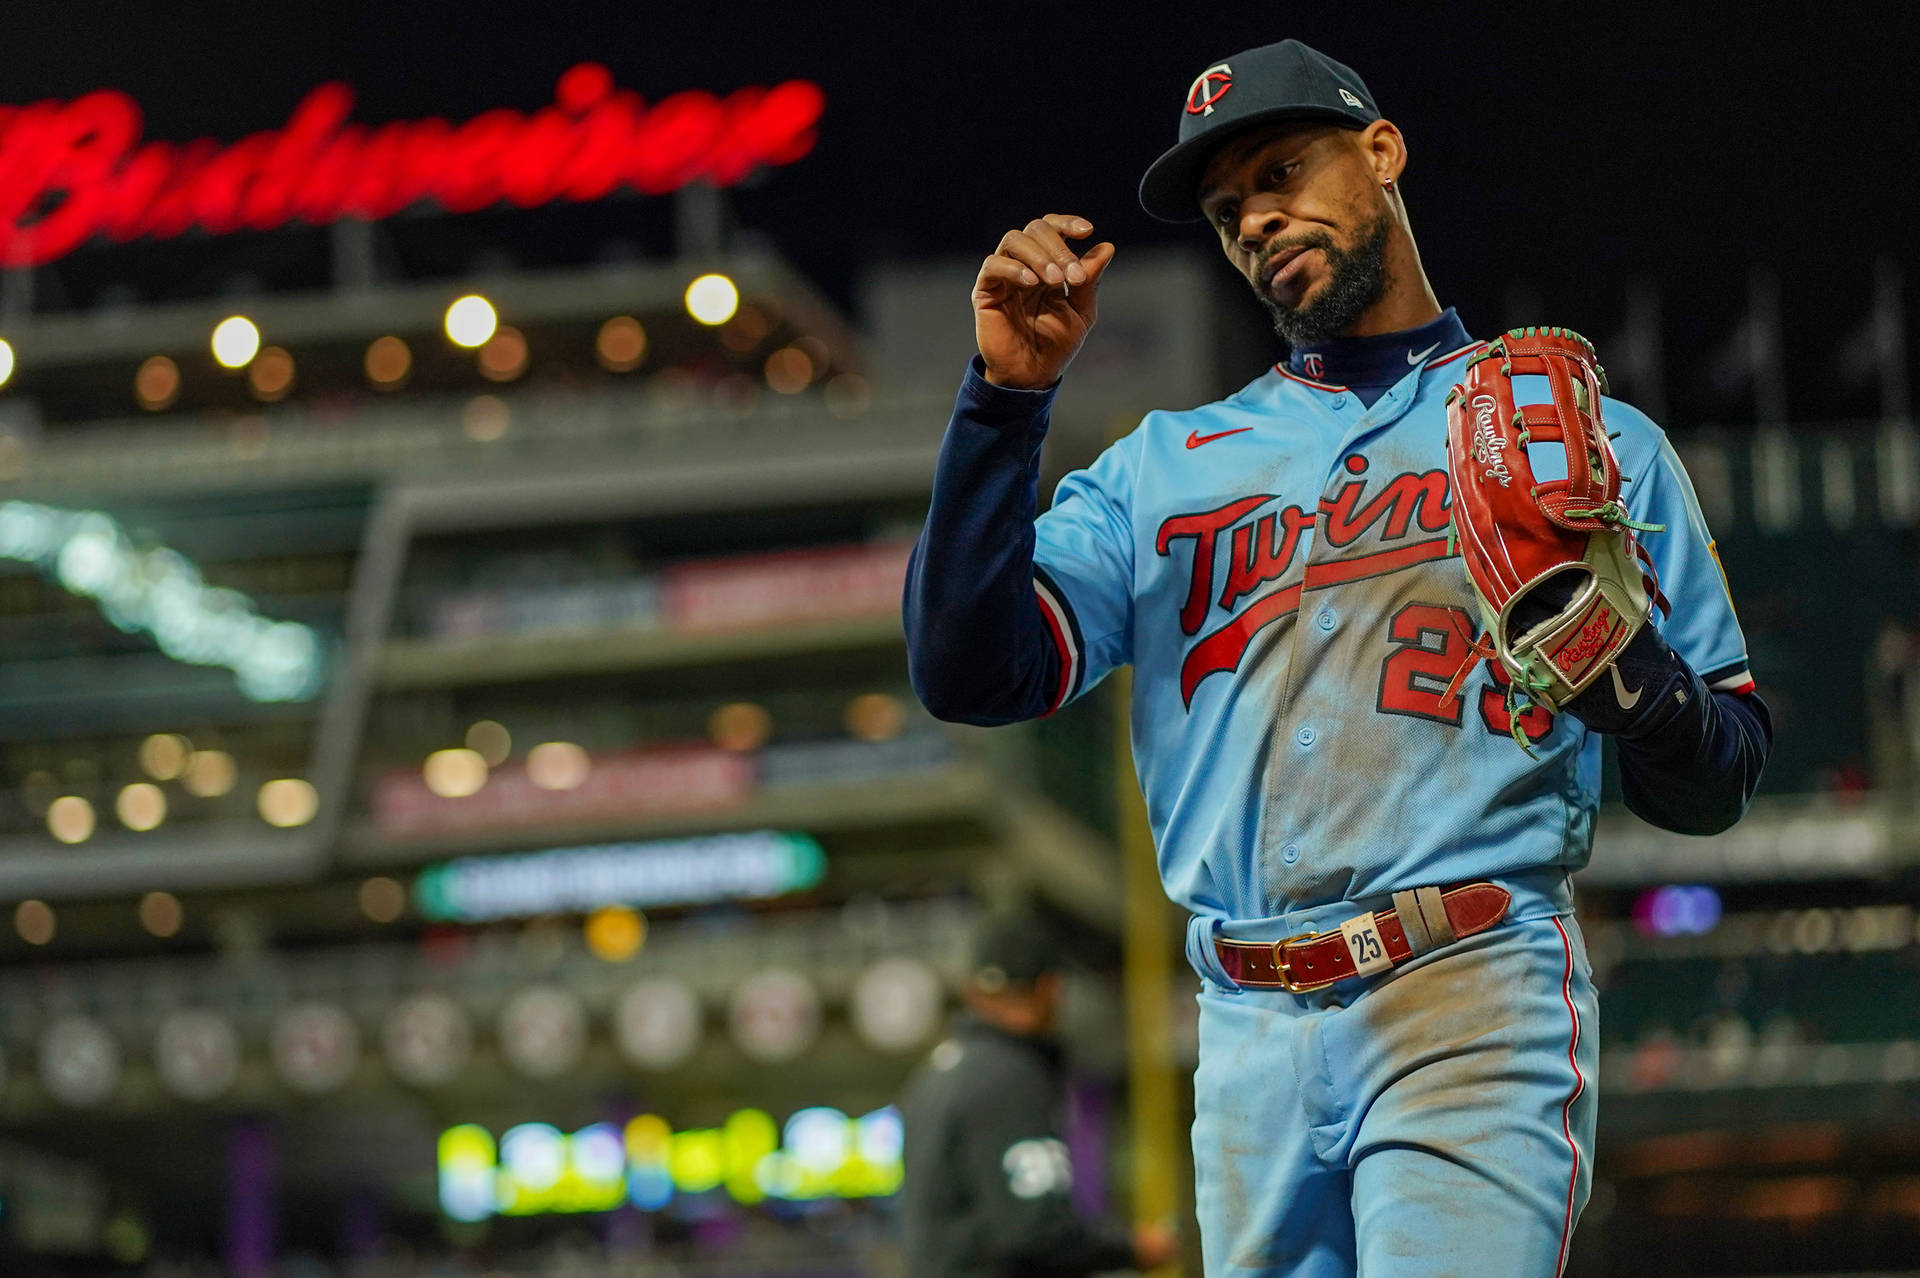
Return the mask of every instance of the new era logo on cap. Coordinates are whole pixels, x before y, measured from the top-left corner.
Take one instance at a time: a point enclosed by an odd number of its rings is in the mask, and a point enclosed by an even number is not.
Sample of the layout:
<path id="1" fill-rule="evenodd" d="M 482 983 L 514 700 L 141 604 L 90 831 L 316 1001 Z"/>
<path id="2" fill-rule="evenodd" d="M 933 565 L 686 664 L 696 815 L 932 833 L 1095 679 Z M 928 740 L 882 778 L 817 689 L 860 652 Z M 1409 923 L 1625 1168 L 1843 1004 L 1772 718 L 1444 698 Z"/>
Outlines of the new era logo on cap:
<path id="1" fill-rule="evenodd" d="M 1233 87 L 1232 73 L 1229 64 L 1223 63 L 1208 68 L 1196 78 L 1190 88 L 1186 104 L 1187 114 L 1211 115 L 1220 99 Z"/>
<path id="2" fill-rule="evenodd" d="M 1343 101 L 1355 109 L 1365 110 L 1363 102 L 1356 95 L 1346 88 L 1340 88 L 1339 94 Z"/>

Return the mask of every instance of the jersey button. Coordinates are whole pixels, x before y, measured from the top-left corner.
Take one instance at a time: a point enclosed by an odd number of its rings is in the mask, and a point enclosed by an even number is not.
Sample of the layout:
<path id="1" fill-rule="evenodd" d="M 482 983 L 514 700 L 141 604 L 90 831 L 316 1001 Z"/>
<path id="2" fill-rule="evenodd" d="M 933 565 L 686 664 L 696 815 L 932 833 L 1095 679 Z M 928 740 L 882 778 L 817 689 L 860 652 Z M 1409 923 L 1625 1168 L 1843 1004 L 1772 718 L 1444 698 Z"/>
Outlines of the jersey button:
<path id="1" fill-rule="evenodd" d="M 1296 738 L 1300 745 L 1304 747 L 1309 747 L 1314 743 L 1316 736 L 1314 729 L 1310 726 L 1303 726 L 1297 731 Z"/>
<path id="2" fill-rule="evenodd" d="M 1297 862 L 1299 855 L 1298 844 L 1288 843 L 1282 848 L 1282 856 L 1284 861 L 1289 864 Z"/>
<path id="3" fill-rule="evenodd" d="M 1323 608 L 1317 616 L 1317 625 L 1324 631 L 1332 631 L 1337 623 L 1336 613 L 1330 608 Z"/>
<path id="4" fill-rule="evenodd" d="M 1330 406 L 1335 409 L 1341 409 L 1345 407 L 1347 403 L 1347 397 L 1343 394 L 1338 394 L 1333 396 L 1330 402 Z"/>

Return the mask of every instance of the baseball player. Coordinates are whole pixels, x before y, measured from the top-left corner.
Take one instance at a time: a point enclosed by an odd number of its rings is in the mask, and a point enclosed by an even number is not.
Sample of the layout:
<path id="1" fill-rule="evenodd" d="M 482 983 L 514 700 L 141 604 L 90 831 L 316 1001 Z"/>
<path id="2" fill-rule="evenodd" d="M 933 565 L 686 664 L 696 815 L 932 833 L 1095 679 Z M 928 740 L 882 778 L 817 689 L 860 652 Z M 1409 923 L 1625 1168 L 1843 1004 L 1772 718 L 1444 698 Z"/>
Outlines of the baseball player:
<path id="1" fill-rule="evenodd" d="M 1045 926 L 1032 916 L 1012 915 L 987 921 L 975 937 L 971 967 L 963 992 L 967 1008 L 953 1035 L 940 1044 L 909 1084 L 902 1104 L 905 1132 L 905 1178 L 900 1200 L 907 1274 L 915 1278 L 1079 1278 L 1120 1269 L 1158 1267 L 1173 1256 L 1174 1234 L 1156 1226 L 1128 1233 L 1078 1216 L 1071 1200 L 1072 1166 L 1059 1126 L 1064 1099 L 1060 1050 L 1053 1038 L 1060 1002 L 1060 956 Z"/>
<path id="2" fill-rule="evenodd" d="M 1291 39 L 1215 62 L 1191 82 L 1175 144 L 1145 174 L 1140 199 L 1162 219 L 1204 219 L 1291 349 L 1287 360 L 1226 399 L 1185 412 L 1157 412 L 1058 487 L 1050 510 L 1035 518 L 1038 458 L 1062 374 L 1088 332 L 1114 251 L 1079 214 L 1049 214 L 1007 233 L 979 270 L 972 297 L 978 347 L 949 423 L 904 598 L 913 683 L 937 716 L 988 726 L 1049 714 L 1131 662 L 1133 752 L 1168 894 L 1191 913 L 1186 954 L 1202 979 L 1194 1148 L 1202 1245 L 1208 1275 L 1557 1275 L 1589 1188 L 1595 1112 L 1596 999 L 1567 880 L 1588 859 L 1599 790 L 1601 734 L 1615 737 L 1626 803 L 1644 819 L 1677 832 L 1712 834 L 1740 819 L 1773 739 L 1714 547 L 1682 466 L 1659 428 L 1625 402 L 1601 401 L 1623 485 L 1613 516 L 1638 528 L 1663 603 L 1606 673 L 1556 712 L 1515 696 L 1503 664 L 1486 660 L 1476 596 L 1449 539 L 1448 390 L 1483 346 L 1437 299 L 1418 257 L 1404 188 L 1409 147 L 1354 71 Z"/>

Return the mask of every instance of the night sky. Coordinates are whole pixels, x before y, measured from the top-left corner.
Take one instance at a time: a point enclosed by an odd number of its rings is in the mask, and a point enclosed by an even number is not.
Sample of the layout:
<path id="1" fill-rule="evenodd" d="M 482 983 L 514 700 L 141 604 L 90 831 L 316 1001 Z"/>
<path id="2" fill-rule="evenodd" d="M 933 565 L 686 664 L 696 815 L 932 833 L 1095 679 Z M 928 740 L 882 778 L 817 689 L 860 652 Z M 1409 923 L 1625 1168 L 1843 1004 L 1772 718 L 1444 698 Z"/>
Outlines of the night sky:
<path id="1" fill-rule="evenodd" d="M 1680 414 L 1737 421 L 1741 406 L 1695 393 L 1702 358 L 1734 326 L 1753 262 L 1777 270 L 1785 302 L 1790 398 L 1796 418 L 1837 418 L 1872 409 L 1871 393 L 1842 391 L 1830 368 L 1841 339 L 1864 320 L 1874 257 L 1889 253 L 1920 280 L 1909 205 L 1915 96 L 1896 4 L 1803 8 L 1792 27 L 1761 20 L 1777 6 L 1325 3 L 1321 5 L 674 4 L 182 3 L 10 0 L 0 12 L 0 100 L 22 102 L 117 86 L 144 105 L 148 139 L 229 138 L 280 124 L 313 85 L 336 78 L 355 88 L 362 123 L 546 105 L 558 73 L 581 59 L 601 60 L 643 97 L 808 77 L 825 86 L 829 105 L 815 153 L 737 193 L 738 216 L 849 305 L 862 270 L 889 258 L 985 254 L 1003 230 L 1043 211 L 1081 212 L 1120 247 L 1164 241 L 1210 244 L 1204 228 L 1163 226 L 1139 211 L 1132 194 L 1143 167 L 1170 142 L 1187 85 L 1201 67 L 1248 46 L 1295 35 L 1356 68 L 1410 143 L 1405 197 L 1435 290 L 1482 335 L 1508 319 L 1509 286 L 1521 280 L 1539 297 L 1538 321 L 1570 324 L 1604 340 L 1618 328 L 1624 277 L 1643 272 L 1664 282 L 1669 373 Z M 44 306 L 87 305 L 114 283 L 145 297 L 212 294 L 242 281 L 274 289 L 325 282 L 325 234 L 301 231 L 82 252 L 47 273 L 38 290 Z M 420 220 L 391 227 L 386 251 L 396 274 L 455 273 L 489 252 L 526 263 L 590 261 L 618 240 L 652 253 L 667 247 L 667 202 L 631 199 L 584 207 Z M 1244 289 L 1222 266 L 1221 288 Z"/>

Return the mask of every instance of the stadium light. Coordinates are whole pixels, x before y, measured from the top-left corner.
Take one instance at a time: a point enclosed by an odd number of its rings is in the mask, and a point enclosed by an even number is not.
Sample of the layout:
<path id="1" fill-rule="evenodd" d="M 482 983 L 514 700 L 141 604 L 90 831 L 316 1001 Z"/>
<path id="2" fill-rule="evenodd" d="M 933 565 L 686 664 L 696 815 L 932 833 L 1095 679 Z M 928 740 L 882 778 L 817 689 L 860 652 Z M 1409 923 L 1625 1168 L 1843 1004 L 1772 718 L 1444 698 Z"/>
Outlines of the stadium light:
<path id="1" fill-rule="evenodd" d="M 599 330 L 596 340 L 596 356 L 602 367 L 611 372 L 627 372 L 637 367 L 645 356 L 647 340 L 644 328 L 633 316 L 618 316 L 606 321 Z"/>
<path id="2" fill-rule="evenodd" d="M 138 904 L 137 913 L 142 926 L 152 935 L 162 939 L 171 937 L 178 933 L 184 920 L 184 910 L 178 898 L 164 891 L 152 891 L 145 894 Z"/>
<path id="3" fill-rule="evenodd" d="M 292 387 L 295 376 L 295 366 L 291 354 L 279 346 L 271 346 L 260 351 L 248 372 L 250 387 L 255 397 L 265 402 L 274 402 L 285 397 Z"/>
<path id="4" fill-rule="evenodd" d="M 122 824 L 132 831 L 143 832 L 155 829 L 165 820 L 167 809 L 165 794 L 158 786 L 148 782 L 134 782 L 123 787 L 116 800 L 115 809 Z"/>
<path id="5" fill-rule="evenodd" d="M 364 358 L 364 365 L 367 377 L 378 389 L 396 389 L 412 368 L 412 353 L 403 339 L 389 335 L 374 340 L 369 346 Z"/>
<path id="6" fill-rule="evenodd" d="M 257 326 L 244 316 L 231 316 L 219 323 L 213 330 L 211 344 L 214 356 L 222 366 L 231 369 L 241 369 L 251 362 L 260 349 L 261 339 Z"/>
<path id="7" fill-rule="evenodd" d="M 449 748 L 435 751 L 428 755 L 423 765 L 423 776 L 429 791 L 442 798 L 464 798 L 479 792 L 487 783 L 489 770 L 484 758 L 476 751 L 466 748 Z"/>
<path id="8" fill-rule="evenodd" d="M 496 310 L 485 298 L 477 295 L 466 295 L 456 300 L 449 306 L 445 316 L 445 330 L 450 340 L 464 348 L 476 348 L 485 344 L 495 333 L 498 323 Z"/>
<path id="9" fill-rule="evenodd" d="M 45 945 L 52 940 L 56 932 L 57 921 L 53 911 L 46 903 L 36 899 L 27 899 L 19 904 L 14 914 L 15 928 L 21 938 L 31 945 Z"/>
<path id="10" fill-rule="evenodd" d="M 177 399 L 180 389 L 180 374 L 176 362 L 165 355 L 154 355 L 144 361 L 137 372 L 134 383 L 136 399 L 145 410 L 159 412 L 172 406 Z"/>
<path id="11" fill-rule="evenodd" d="M 293 828 L 310 822 L 318 812 L 317 792 L 310 782 L 299 778 L 281 778 L 268 781 L 262 785 L 257 794 L 257 808 L 263 820 L 278 828 Z"/>
<path id="12" fill-rule="evenodd" d="M 733 281 L 723 274 L 705 274 L 690 282 L 685 294 L 685 304 L 690 315 L 703 325 L 716 326 L 723 324 L 733 317 L 739 306 L 739 292 Z"/>
<path id="13" fill-rule="evenodd" d="M 15 366 L 15 356 L 12 347 L 4 339 L 0 339 L 0 386 L 4 386 L 9 381 Z"/>
<path id="14" fill-rule="evenodd" d="M 92 804 L 82 796 L 67 795 L 56 799 L 48 808 L 47 823 L 50 831 L 60 842 L 71 845 L 84 842 L 94 834 L 96 818 Z"/>

